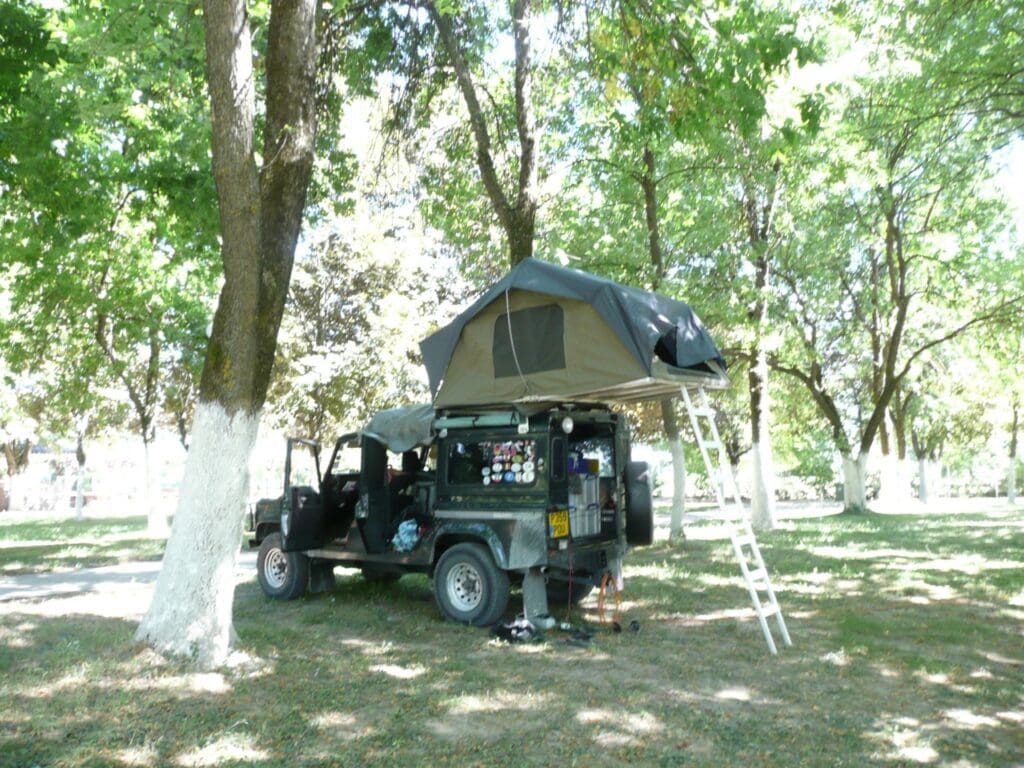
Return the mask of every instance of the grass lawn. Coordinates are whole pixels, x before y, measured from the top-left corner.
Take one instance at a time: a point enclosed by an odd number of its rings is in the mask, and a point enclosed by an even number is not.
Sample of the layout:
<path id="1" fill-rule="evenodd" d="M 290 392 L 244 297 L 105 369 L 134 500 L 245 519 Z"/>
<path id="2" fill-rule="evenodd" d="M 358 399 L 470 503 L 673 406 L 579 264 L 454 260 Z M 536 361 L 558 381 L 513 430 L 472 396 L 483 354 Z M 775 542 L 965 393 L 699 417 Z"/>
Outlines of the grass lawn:
<path id="1" fill-rule="evenodd" d="M 158 560 L 163 556 L 164 540 L 148 536 L 145 516 L 131 517 L 87 518 L 80 520 L 61 518 L 31 519 L 6 519 L 0 515 L 0 576 L 11 576 L 35 573 L 66 571 L 79 568 L 112 565 L 123 562 L 141 560 Z"/>
<path id="2" fill-rule="evenodd" d="M 510 646 L 491 641 L 485 631 L 441 622 L 426 578 L 407 577 L 391 587 L 340 575 L 336 592 L 290 603 L 268 602 L 252 580 L 236 592 L 235 622 L 249 659 L 222 673 L 195 673 L 185 663 L 163 660 L 131 639 L 136 619 L 54 614 L 36 603 L 0 604 L 0 766 L 311 766 L 315 765 L 702 766 L 1024 766 L 1024 515 L 996 502 L 985 512 L 791 519 L 761 541 L 796 646 L 769 656 L 726 541 L 709 538 L 709 528 L 694 527 L 686 546 L 639 549 L 628 561 L 623 619 L 640 621 L 640 634 L 599 631 L 591 648 L 569 646 L 556 630 L 541 644 Z M 592 597 L 576 619 L 596 622 Z"/>

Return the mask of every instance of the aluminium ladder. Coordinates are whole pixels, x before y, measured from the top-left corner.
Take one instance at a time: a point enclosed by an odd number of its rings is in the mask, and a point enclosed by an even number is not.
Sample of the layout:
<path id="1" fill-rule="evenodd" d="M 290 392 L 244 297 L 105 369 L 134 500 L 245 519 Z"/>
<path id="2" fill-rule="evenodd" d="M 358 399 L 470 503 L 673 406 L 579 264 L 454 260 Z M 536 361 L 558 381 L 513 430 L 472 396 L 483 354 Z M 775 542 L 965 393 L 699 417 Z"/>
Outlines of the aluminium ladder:
<path id="1" fill-rule="evenodd" d="M 696 404 L 685 385 L 681 390 L 695 438 L 715 493 L 720 514 L 717 518 L 737 524 L 730 537 L 753 606 L 769 649 L 772 655 L 777 655 L 777 649 L 767 618 L 774 615 L 783 642 L 787 646 L 793 645 L 751 525 L 750 517 L 742 502 L 734 476 L 727 468 L 727 459 L 715 419 L 715 413 L 702 386 L 696 389 Z M 709 438 L 701 424 L 702 417 L 707 421 Z"/>

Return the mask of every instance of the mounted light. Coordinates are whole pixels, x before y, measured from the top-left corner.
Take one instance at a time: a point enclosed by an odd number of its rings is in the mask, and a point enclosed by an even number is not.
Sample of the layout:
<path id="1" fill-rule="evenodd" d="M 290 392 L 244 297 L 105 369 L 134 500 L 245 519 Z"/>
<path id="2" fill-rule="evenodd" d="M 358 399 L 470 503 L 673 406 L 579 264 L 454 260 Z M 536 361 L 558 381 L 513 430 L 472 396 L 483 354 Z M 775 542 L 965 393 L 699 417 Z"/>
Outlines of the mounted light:
<path id="1" fill-rule="evenodd" d="M 529 424 L 528 420 L 525 421 L 517 425 L 517 433 L 520 435 L 526 435 L 529 431 Z"/>
<path id="2" fill-rule="evenodd" d="M 566 434 L 570 434 L 574 427 L 574 420 L 569 416 L 567 416 L 562 419 L 561 424 L 562 431 Z"/>

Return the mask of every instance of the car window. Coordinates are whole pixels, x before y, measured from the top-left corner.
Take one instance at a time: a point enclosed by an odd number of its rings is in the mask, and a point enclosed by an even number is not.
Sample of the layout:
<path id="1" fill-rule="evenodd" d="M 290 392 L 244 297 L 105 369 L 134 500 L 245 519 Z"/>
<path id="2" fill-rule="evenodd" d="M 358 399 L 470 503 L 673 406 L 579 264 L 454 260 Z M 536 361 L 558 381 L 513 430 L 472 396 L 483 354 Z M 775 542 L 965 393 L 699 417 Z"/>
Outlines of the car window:
<path id="1" fill-rule="evenodd" d="M 454 485 L 513 486 L 531 486 L 535 484 L 539 473 L 543 471 L 543 457 L 538 457 L 536 440 L 531 439 L 518 439 L 505 441 L 485 440 L 480 441 L 464 440 L 452 440 L 448 449 L 448 483 Z"/>
<path id="2" fill-rule="evenodd" d="M 569 474 L 594 475 L 601 477 L 615 477 L 614 454 L 613 438 L 609 437 L 594 437 L 581 440 L 573 441 L 570 445 L 567 467 Z"/>

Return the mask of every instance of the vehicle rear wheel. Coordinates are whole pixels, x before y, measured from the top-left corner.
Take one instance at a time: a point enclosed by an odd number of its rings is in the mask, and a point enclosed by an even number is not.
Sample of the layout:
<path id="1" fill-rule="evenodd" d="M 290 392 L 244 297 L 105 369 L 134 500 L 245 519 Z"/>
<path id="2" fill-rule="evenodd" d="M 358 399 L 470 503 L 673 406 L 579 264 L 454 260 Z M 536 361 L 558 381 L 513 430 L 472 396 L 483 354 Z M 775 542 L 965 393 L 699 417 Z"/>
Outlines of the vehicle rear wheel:
<path id="1" fill-rule="evenodd" d="M 490 553 L 483 545 L 471 543 L 460 543 L 447 550 L 439 561 L 434 576 L 434 588 L 436 600 L 443 615 L 456 622 L 478 626 L 491 626 L 502 616 L 508 604 L 510 588 L 508 575 L 496 566 Z"/>
<path id="2" fill-rule="evenodd" d="M 295 552 L 283 552 L 282 547 L 282 538 L 280 532 L 274 532 L 266 537 L 261 543 L 257 561 L 258 581 L 264 594 L 274 599 L 291 600 L 302 596 L 306 591 L 309 580 L 309 560 L 305 555 Z"/>

